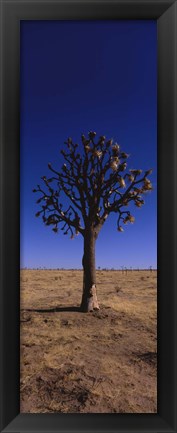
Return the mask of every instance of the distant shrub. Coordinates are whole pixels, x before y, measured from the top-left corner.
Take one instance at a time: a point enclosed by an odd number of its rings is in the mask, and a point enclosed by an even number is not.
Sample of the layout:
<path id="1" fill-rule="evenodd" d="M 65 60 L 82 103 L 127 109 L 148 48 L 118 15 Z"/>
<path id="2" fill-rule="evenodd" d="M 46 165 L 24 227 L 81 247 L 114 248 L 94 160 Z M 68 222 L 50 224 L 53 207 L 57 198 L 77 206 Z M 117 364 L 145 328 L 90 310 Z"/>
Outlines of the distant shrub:
<path id="1" fill-rule="evenodd" d="M 116 293 L 118 293 L 122 290 L 120 286 L 115 286 Z"/>

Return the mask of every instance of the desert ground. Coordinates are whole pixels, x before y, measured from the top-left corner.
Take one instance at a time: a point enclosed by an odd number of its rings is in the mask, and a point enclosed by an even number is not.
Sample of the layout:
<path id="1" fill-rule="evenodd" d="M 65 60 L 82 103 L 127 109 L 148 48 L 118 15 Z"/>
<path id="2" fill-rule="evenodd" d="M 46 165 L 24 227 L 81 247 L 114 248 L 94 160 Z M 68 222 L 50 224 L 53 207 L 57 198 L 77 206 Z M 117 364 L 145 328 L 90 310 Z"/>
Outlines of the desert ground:
<path id="1" fill-rule="evenodd" d="M 83 275 L 81 270 L 21 270 L 21 402 L 21 413 L 52 413 L 57 412 L 70 413 L 157 413 L 157 271 L 111 271 L 101 270 L 97 271 L 97 288 L 100 305 L 100 311 L 91 313 L 82 313 L 77 310 L 81 300 Z"/>

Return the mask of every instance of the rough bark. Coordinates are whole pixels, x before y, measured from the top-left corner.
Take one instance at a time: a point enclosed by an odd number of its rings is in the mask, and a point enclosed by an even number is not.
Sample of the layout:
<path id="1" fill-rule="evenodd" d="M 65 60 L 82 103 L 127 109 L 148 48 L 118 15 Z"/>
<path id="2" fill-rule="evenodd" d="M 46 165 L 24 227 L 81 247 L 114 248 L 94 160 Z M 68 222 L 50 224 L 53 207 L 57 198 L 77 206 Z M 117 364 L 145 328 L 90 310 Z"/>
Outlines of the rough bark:
<path id="1" fill-rule="evenodd" d="M 83 263 L 83 292 L 81 306 L 81 310 L 86 312 L 90 312 L 94 310 L 98 310 L 99 308 L 96 291 L 96 279 L 95 256 L 95 250 L 96 234 L 93 229 L 89 229 L 85 234 L 84 239 L 84 251 L 82 265 Z"/>

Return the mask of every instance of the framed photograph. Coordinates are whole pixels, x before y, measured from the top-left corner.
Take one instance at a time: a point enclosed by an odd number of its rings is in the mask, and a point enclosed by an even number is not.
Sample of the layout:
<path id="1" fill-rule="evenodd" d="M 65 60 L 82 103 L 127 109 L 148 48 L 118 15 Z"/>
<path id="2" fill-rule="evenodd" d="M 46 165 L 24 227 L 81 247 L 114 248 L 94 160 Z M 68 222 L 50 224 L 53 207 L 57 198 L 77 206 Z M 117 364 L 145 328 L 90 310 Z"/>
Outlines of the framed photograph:
<path id="1" fill-rule="evenodd" d="M 1 128 L 2 132 L 1 237 L 1 432 L 29 431 L 90 432 L 141 432 L 176 432 L 176 265 L 176 148 L 176 81 L 177 41 L 176 36 L 177 8 L 176 1 L 161 2 L 107 1 L 20 1 L 1 1 L 2 48 L 1 53 Z"/>

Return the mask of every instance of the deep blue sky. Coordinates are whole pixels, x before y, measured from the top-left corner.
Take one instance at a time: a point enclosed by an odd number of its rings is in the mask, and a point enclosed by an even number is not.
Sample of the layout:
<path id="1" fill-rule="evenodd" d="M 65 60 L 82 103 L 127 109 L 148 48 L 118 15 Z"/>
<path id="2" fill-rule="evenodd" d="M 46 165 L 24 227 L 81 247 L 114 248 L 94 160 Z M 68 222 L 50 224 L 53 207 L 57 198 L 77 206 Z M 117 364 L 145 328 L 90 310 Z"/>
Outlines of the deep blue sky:
<path id="1" fill-rule="evenodd" d="M 121 146 L 122 150 L 132 155 L 128 160 L 128 168 L 154 169 L 151 179 L 155 190 L 145 196 L 145 205 L 140 209 L 134 207 L 135 223 L 125 226 L 124 234 L 116 231 L 116 214 L 111 215 L 104 225 L 97 241 L 96 252 L 96 266 L 119 268 L 124 265 L 143 268 L 151 266 L 156 267 L 157 248 L 156 243 L 157 228 L 156 223 L 156 196 L 157 184 L 156 177 L 157 161 L 156 157 L 157 143 L 157 44 L 156 21 L 22 21 L 21 26 L 21 133 L 20 141 L 21 153 L 21 267 L 48 267 L 81 268 L 83 241 L 81 234 L 72 241 L 65 235 L 52 233 L 51 227 L 45 227 L 41 219 L 34 216 L 40 206 L 36 204 L 37 194 L 32 193 L 32 189 L 39 183 L 42 175 L 49 175 L 47 163 L 51 162 L 58 169 L 62 163 L 60 151 L 67 137 L 71 136 L 75 142 L 79 141 L 82 132 L 86 134 L 90 130 L 94 130 L 100 135 L 115 139 Z"/>

